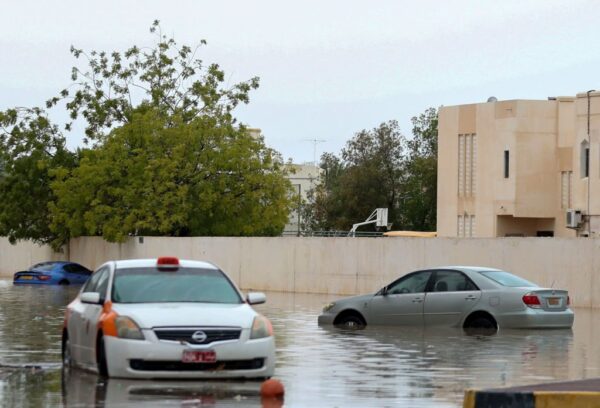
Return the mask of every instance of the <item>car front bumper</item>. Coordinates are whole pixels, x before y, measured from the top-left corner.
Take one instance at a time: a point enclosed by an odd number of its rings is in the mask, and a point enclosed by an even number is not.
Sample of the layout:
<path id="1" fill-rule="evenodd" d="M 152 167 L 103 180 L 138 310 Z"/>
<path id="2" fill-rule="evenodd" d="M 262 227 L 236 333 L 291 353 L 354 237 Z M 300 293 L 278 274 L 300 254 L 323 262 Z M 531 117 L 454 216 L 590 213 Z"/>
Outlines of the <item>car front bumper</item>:
<path id="1" fill-rule="evenodd" d="M 318 325 L 332 325 L 334 321 L 336 315 L 333 313 L 327 312 L 325 312 L 318 316 Z"/>
<path id="2" fill-rule="evenodd" d="M 196 379 L 210 378 L 215 379 L 238 378 L 263 378 L 273 376 L 275 364 L 275 344 L 273 336 L 254 340 L 248 340 L 249 330 L 243 330 L 240 339 L 217 342 L 206 345 L 197 345 L 183 344 L 176 342 L 158 340 L 152 330 L 143 330 L 146 340 L 134 340 L 105 336 L 105 347 L 108 373 L 110 377 L 127 378 L 173 378 Z M 193 364 L 197 369 L 186 363 L 181 363 L 184 350 L 215 350 L 217 363 L 211 365 Z M 264 364 L 257 364 L 261 358 Z"/>

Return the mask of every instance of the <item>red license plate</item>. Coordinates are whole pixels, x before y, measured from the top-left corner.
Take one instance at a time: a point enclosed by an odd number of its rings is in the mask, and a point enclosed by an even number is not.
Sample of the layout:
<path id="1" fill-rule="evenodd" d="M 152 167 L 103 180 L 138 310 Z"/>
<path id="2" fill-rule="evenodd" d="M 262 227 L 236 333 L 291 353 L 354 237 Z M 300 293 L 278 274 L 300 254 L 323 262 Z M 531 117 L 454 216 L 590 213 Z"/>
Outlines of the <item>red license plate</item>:
<path id="1" fill-rule="evenodd" d="M 197 350 L 184 350 L 182 357 L 182 363 L 212 363 L 216 362 L 216 355 L 215 351 L 211 350 L 195 351 Z"/>

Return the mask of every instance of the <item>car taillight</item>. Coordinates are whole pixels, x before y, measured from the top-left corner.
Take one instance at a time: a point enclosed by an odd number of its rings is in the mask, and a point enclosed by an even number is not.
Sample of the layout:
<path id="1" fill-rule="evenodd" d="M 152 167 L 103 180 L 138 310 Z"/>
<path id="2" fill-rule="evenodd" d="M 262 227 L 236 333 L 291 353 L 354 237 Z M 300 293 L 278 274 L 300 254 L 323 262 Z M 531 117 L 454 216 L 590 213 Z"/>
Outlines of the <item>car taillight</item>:
<path id="1" fill-rule="evenodd" d="M 37 278 L 39 280 L 46 281 L 51 279 L 51 276 L 47 275 L 38 275 Z"/>
<path id="2" fill-rule="evenodd" d="M 528 293 L 522 297 L 522 299 L 525 305 L 531 308 L 540 308 L 541 304 L 540 300 L 536 294 Z"/>
<path id="3" fill-rule="evenodd" d="M 570 306 L 570 296 L 567 296 L 567 306 Z"/>

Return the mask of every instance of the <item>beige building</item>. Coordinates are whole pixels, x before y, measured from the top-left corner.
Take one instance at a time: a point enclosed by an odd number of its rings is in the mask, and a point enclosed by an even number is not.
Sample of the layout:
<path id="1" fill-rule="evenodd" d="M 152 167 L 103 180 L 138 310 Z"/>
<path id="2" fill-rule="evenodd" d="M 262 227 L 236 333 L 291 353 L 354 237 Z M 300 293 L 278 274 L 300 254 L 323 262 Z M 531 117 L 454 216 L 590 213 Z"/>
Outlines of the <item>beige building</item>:
<path id="1" fill-rule="evenodd" d="M 319 167 L 312 164 L 290 164 L 289 167 L 290 172 L 288 176 L 294 191 L 298 196 L 300 201 L 306 200 L 308 191 L 315 188 L 319 182 L 321 174 L 324 171 Z M 284 229 L 284 234 L 289 235 L 295 234 L 298 235 L 301 230 L 301 215 L 296 211 L 292 211 L 290 214 L 289 220 Z"/>
<path id="2" fill-rule="evenodd" d="M 579 236 L 600 236 L 600 92 L 585 92 L 573 97 L 558 97 L 545 100 L 520 100 L 498 101 L 491 97 L 489 102 L 440 108 L 439 115 L 437 227 L 439 236 L 455 237 L 554 236 L 570 237 Z"/>

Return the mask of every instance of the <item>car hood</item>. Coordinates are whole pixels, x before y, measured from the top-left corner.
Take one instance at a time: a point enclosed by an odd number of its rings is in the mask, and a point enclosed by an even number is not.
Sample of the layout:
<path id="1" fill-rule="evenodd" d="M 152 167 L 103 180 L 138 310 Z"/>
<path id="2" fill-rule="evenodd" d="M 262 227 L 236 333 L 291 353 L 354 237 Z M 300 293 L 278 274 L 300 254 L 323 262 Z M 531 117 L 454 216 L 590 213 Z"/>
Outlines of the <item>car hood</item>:
<path id="1" fill-rule="evenodd" d="M 142 328 L 185 326 L 210 326 L 250 328 L 257 313 L 247 304 L 182 303 L 160 303 L 134 304 L 114 303 L 111 308 L 120 315 L 130 317 Z"/>
<path id="2" fill-rule="evenodd" d="M 335 305 L 335 310 L 342 307 L 346 308 L 349 307 L 358 308 L 362 308 L 365 302 L 369 302 L 373 298 L 374 294 L 368 294 L 366 295 L 362 295 L 339 299 L 333 302 Z"/>

